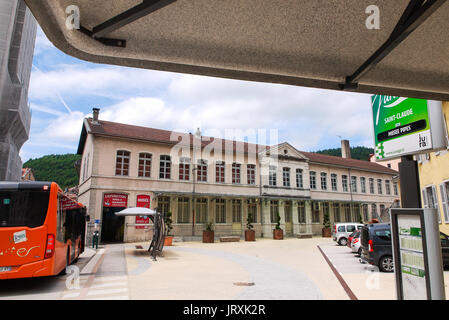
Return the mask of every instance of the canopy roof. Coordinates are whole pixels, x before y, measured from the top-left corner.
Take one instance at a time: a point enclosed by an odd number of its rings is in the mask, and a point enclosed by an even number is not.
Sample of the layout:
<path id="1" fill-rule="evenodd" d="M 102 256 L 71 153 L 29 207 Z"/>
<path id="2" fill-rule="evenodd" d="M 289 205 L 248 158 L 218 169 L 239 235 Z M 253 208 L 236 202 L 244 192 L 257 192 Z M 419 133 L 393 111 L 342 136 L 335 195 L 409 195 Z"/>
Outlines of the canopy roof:
<path id="1" fill-rule="evenodd" d="M 155 210 L 146 208 L 144 207 L 130 207 L 115 213 L 115 215 L 120 216 L 148 216 L 157 214 L 157 212 Z"/>
<path id="2" fill-rule="evenodd" d="M 59 49 L 73 56 L 93 62 L 247 80 L 288 84 L 321 88 L 442 100 L 449 100 L 449 5 L 446 0 L 255 0 L 123 0 L 106 1 L 78 0 L 25 0 L 48 37 Z M 71 5 L 78 6 L 80 14 L 80 30 L 71 30 L 66 27 L 66 9 Z M 373 14 L 365 11 L 371 4 L 379 7 L 380 29 L 367 29 L 366 22 Z"/>

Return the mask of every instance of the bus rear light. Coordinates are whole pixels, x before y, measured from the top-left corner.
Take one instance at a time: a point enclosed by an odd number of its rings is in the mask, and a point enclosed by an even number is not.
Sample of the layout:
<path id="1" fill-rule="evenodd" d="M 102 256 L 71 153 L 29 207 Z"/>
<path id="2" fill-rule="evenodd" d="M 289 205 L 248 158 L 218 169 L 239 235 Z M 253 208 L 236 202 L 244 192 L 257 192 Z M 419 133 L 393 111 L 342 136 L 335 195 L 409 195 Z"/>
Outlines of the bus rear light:
<path id="1" fill-rule="evenodd" d="M 52 257 L 55 251 L 55 236 L 52 234 L 48 234 L 47 236 L 47 240 L 45 253 L 44 258 L 47 259 Z"/>
<path id="2" fill-rule="evenodd" d="M 369 252 L 373 252 L 374 251 L 373 244 L 372 240 L 369 240 L 368 243 Z"/>

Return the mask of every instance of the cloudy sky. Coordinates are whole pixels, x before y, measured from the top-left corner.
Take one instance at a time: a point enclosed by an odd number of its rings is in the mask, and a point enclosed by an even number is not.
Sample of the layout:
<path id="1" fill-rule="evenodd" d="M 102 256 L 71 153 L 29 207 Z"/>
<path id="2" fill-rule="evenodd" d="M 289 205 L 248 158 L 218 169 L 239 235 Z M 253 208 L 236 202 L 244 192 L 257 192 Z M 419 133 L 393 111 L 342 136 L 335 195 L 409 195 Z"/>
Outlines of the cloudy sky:
<path id="1" fill-rule="evenodd" d="M 267 140 L 273 130 L 277 130 L 277 139 L 281 142 L 287 141 L 299 150 L 308 151 L 340 147 L 340 138 L 349 139 L 352 146 L 363 146 L 372 147 L 373 141 L 370 101 L 370 95 L 307 88 L 292 86 L 241 81 L 96 64 L 87 62 L 68 56 L 57 49 L 49 42 L 42 30 L 38 28 L 29 95 L 29 101 L 32 111 L 30 137 L 21 150 L 22 162 L 48 154 L 76 153 L 83 120 L 85 116 L 91 116 L 93 107 L 101 108 L 100 119 L 156 128 L 193 133 L 199 126 L 204 135 L 225 137 L 229 132 L 267 132 Z M 251 136 L 247 140 L 265 144 L 271 141 L 254 141 Z"/>

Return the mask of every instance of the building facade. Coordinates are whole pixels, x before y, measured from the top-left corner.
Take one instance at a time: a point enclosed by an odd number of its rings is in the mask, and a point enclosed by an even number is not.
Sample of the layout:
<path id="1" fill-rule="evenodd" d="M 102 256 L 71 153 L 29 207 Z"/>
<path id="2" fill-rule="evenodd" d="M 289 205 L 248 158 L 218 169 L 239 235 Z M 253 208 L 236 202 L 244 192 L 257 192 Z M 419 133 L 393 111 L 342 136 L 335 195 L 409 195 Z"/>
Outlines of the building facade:
<path id="1" fill-rule="evenodd" d="M 436 208 L 438 211 L 440 232 L 441 231 L 449 235 L 449 212 L 448 208 L 449 190 L 449 153 L 447 149 L 445 150 L 414 156 L 418 162 L 419 175 L 422 198 L 421 197 L 423 208 Z M 449 119 L 449 102 L 443 102 L 442 108 L 447 129 L 447 119 Z"/>
<path id="2" fill-rule="evenodd" d="M 342 221 L 368 221 L 378 216 L 381 210 L 388 208 L 398 198 L 397 189 L 391 180 L 398 172 L 374 163 L 299 151 L 286 142 L 271 146 L 267 146 L 201 136 L 200 132 L 188 134 L 98 120 L 98 110 L 94 110 L 94 117 L 85 119 L 81 134 L 78 152 L 82 156 L 78 200 L 87 206 L 92 228 L 99 228 L 102 241 L 143 241 L 152 238 L 147 217 L 134 217 L 118 218 L 114 213 L 126 207 L 144 207 L 156 208 L 163 213 L 172 212 L 173 234 L 184 238 L 199 237 L 209 221 L 213 223 L 216 236 L 227 235 L 243 235 L 249 214 L 258 237 L 271 237 L 279 212 L 281 227 L 288 236 L 321 234 L 324 213 L 328 213 L 332 223 Z"/>
<path id="3" fill-rule="evenodd" d="M 23 0 L 0 1 L 0 119 L 0 180 L 7 180 L 20 181 L 21 177 L 22 162 L 19 155 L 20 149 L 29 137 L 31 115 L 28 103 L 28 88 L 31 71 L 37 27 L 37 23 Z"/>

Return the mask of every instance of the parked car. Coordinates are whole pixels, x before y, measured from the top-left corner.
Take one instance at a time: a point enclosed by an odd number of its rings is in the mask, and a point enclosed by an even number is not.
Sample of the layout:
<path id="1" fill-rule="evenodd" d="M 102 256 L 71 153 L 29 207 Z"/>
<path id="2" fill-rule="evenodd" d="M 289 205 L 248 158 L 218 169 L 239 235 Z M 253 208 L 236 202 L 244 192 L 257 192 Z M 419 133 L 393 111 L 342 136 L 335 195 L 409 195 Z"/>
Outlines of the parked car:
<path id="1" fill-rule="evenodd" d="M 352 242 L 353 238 L 359 230 L 357 229 L 349 235 L 347 241 L 347 245 L 350 249 L 352 246 Z"/>
<path id="2" fill-rule="evenodd" d="M 361 245 L 360 238 L 361 232 L 359 229 L 354 235 L 352 239 L 351 248 L 353 253 L 357 253 L 357 256 L 360 256 L 361 254 Z"/>
<path id="3" fill-rule="evenodd" d="M 359 223 L 353 222 L 347 222 L 345 223 L 338 223 L 334 224 L 334 228 L 332 229 L 333 239 L 335 241 L 340 245 L 345 246 L 347 245 L 349 235 L 358 229 L 362 229 L 360 228 L 364 225 Z"/>
<path id="4" fill-rule="evenodd" d="M 373 265 L 378 266 L 380 271 L 385 272 L 394 272 L 394 263 L 392 255 L 391 228 L 390 223 L 377 223 L 375 224 L 371 224 L 364 226 L 361 230 L 361 246 L 362 250 L 361 259 Z"/>
<path id="5" fill-rule="evenodd" d="M 380 271 L 385 272 L 394 272 L 394 263 L 392 253 L 391 227 L 389 223 L 377 223 L 375 224 L 370 224 L 363 227 L 360 234 L 361 254 L 361 259 L 373 265 L 378 266 Z M 443 267 L 449 267 L 449 236 L 441 232 L 440 233 L 440 237 L 442 252 Z"/>

